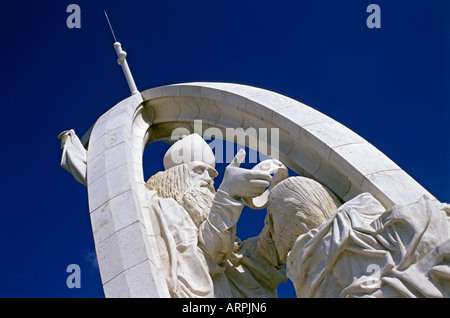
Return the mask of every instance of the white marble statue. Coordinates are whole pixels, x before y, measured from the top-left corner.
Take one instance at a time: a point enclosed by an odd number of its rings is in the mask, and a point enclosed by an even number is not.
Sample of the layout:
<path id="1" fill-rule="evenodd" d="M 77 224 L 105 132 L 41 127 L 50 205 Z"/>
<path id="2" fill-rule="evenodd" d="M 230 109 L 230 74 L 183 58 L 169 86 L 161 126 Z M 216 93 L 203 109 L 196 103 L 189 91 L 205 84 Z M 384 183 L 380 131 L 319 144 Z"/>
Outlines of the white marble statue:
<path id="1" fill-rule="evenodd" d="M 363 193 L 341 205 L 330 218 L 316 229 L 311 230 L 299 236 L 289 254 L 287 261 L 287 275 L 293 281 L 298 297 L 450 297 L 450 227 L 449 223 L 450 207 L 426 196 L 413 205 L 407 206 L 396 205 L 387 211 L 370 193 Z"/>
<path id="2" fill-rule="evenodd" d="M 244 169 L 239 167 L 245 156 L 245 151 L 241 150 L 226 168 L 222 183 L 216 193 L 213 186 L 213 180 L 216 175 L 214 155 L 201 136 L 194 134 L 185 137 L 170 147 L 164 158 L 165 170 L 154 175 L 147 182 L 149 210 L 158 217 L 160 233 L 158 240 L 159 255 L 165 270 L 165 276 L 172 297 L 217 297 L 232 296 L 230 284 L 225 274 L 227 261 L 233 252 L 236 238 L 236 226 L 244 205 L 242 197 L 250 198 L 260 196 L 270 184 L 272 176 L 266 171 Z"/>
<path id="3" fill-rule="evenodd" d="M 239 167 L 245 157 L 245 151 L 241 150 L 227 167 L 221 184 L 215 192 L 214 179 L 218 174 L 215 168 L 215 156 L 201 136 L 193 134 L 184 137 L 169 148 L 163 159 L 165 170 L 155 174 L 146 183 L 147 204 L 153 217 L 158 254 L 171 297 L 276 297 L 278 284 L 291 278 L 298 297 L 450 297 L 450 205 L 441 203 L 425 194 L 418 202 L 406 206 L 396 205 L 387 210 L 369 193 L 362 193 L 342 204 L 330 190 L 318 182 L 306 177 L 289 177 L 285 166 L 277 160 L 264 161 L 251 170 Z M 87 151 L 73 130 L 60 133 L 62 153 L 61 165 L 73 175 L 78 182 L 86 185 Z M 245 204 L 254 209 L 268 208 L 264 226 L 259 236 L 242 241 L 236 236 L 236 226 Z"/>

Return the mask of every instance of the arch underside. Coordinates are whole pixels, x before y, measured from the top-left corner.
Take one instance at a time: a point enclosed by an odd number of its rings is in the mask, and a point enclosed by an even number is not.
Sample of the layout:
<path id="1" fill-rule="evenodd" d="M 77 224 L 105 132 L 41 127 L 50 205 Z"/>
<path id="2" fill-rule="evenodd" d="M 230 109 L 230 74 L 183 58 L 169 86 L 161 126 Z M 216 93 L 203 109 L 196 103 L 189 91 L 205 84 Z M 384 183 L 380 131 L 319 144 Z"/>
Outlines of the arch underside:
<path id="1" fill-rule="evenodd" d="M 212 127 L 218 128 L 224 140 L 235 142 L 268 155 L 278 155 L 278 159 L 298 174 L 313 178 L 330 188 L 341 200 L 346 201 L 363 192 L 371 192 L 387 209 L 395 204 L 413 204 L 424 194 L 430 194 L 399 167 L 381 152 L 361 137 L 338 122 L 306 105 L 282 95 L 262 89 L 237 84 L 217 83 L 187 83 L 160 87 L 147 90 L 142 93 L 144 100 L 142 118 L 150 125 L 147 143 L 162 139 L 168 140 L 174 130 L 179 127 L 187 128 L 191 132 L 203 133 Z M 227 134 L 227 130 L 238 128 L 251 132 L 256 131 L 258 135 L 244 140 L 235 137 L 231 134 Z M 273 150 L 271 146 L 274 137 L 273 129 L 278 129 L 278 142 Z M 194 120 L 201 120 L 201 132 L 194 124 Z"/>

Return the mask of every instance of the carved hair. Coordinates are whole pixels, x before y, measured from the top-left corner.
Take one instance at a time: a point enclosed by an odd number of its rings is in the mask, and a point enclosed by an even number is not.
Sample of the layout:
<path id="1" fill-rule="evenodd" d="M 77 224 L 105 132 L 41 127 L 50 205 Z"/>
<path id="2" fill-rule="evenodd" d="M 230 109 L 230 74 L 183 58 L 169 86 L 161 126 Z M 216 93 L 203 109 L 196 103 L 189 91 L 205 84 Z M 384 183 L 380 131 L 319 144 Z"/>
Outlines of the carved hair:
<path id="1" fill-rule="evenodd" d="M 271 262 L 275 264 L 274 257 L 278 266 L 286 264 L 286 258 L 293 245 L 298 236 L 310 230 L 319 226 L 325 222 L 341 204 L 335 195 L 325 187 L 319 183 L 311 179 L 303 177 L 289 177 L 278 184 L 270 191 L 269 198 L 268 212 L 265 222 L 265 229 L 270 235 L 261 237 L 261 244 L 265 245 L 268 252 L 272 248 L 267 258 L 272 260 Z"/>
<path id="2" fill-rule="evenodd" d="M 146 186 L 147 189 L 156 191 L 159 197 L 164 198 L 172 198 L 179 204 L 185 208 L 195 225 L 199 227 L 204 220 L 208 217 L 213 200 L 215 191 L 213 186 L 198 188 L 194 187 L 188 164 L 181 164 L 160 172 L 159 172 L 154 175 L 147 181 Z"/>
<path id="3" fill-rule="evenodd" d="M 331 191 L 321 184 L 312 179 L 304 177 L 291 177 L 284 180 L 272 189 L 269 196 L 269 203 L 272 209 L 275 209 L 278 213 L 291 214 L 296 217 L 301 219 L 309 228 L 316 228 L 326 221 L 331 215 L 341 204 L 335 195 Z"/>
<path id="4" fill-rule="evenodd" d="M 157 191 L 158 196 L 164 198 L 172 198 L 176 201 L 181 205 L 183 204 L 183 196 L 186 192 L 191 191 L 193 187 L 192 180 L 187 164 L 181 164 L 170 168 L 164 171 L 161 171 L 150 177 L 145 186 L 148 189 Z"/>

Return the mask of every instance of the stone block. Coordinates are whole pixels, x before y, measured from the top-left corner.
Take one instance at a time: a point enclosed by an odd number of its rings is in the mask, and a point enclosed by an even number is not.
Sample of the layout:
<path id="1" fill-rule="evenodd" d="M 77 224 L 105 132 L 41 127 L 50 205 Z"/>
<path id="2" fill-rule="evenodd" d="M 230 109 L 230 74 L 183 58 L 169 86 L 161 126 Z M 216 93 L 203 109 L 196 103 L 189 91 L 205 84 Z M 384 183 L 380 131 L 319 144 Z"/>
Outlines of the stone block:
<path id="1" fill-rule="evenodd" d="M 175 85 L 167 85 L 169 86 L 165 86 L 161 87 L 162 96 L 168 97 L 171 96 L 179 96 L 180 94 L 179 86 Z"/>
<path id="2" fill-rule="evenodd" d="M 147 102 L 145 107 L 149 107 L 153 108 L 154 116 L 152 123 L 155 124 L 164 123 L 168 121 L 176 121 L 176 120 L 180 114 L 180 107 L 178 103 L 176 103 L 174 97 L 164 97 L 156 99 Z"/>
<path id="3" fill-rule="evenodd" d="M 202 98 L 194 97 L 194 102 L 196 102 L 199 106 L 199 112 L 197 118 L 202 119 L 202 123 L 204 124 L 208 124 L 212 125 L 216 124 L 219 120 L 220 116 L 221 113 L 220 108 L 215 102 L 215 101 Z"/>
<path id="4" fill-rule="evenodd" d="M 238 94 L 224 91 L 226 92 L 223 92 L 223 102 L 236 106 L 242 110 L 245 110 L 247 102 L 246 103 L 247 99 L 246 98 Z"/>
<path id="5" fill-rule="evenodd" d="M 89 208 L 91 212 L 95 210 L 110 199 L 122 193 L 131 189 L 130 179 L 130 175 L 133 175 L 129 168 L 129 163 L 120 166 L 108 172 L 107 174 L 103 175 L 88 185 L 89 201 Z"/>
<path id="6" fill-rule="evenodd" d="M 123 142 L 129 141 L 131 131 L 124 125 L 117 127 L 113 129 L 107 130 L 102 135 L 95 139 L 90 140 L 89 147 L 87 155 L 88 156 L 88 160 L 92 160 L 102 153 L 111 148 Z M 96 127 L 94 127 L 93 132 L 96 132 Z"/>
<path id="7" fill-rule="evenodd" d="M 154 279 L 155 278 L 153 265 L 148 259 L 126 270 L 105 284 L 104 285 L 105 296 L 108 298 L 143 298 L 170 297 L 167 291 L 167 287 Z"/>
<path id="8" fill-rule="evenodd" d="M 126 270 L 150 258 L 149 257 L 148 244 L 146 244 L 146 234 L 145 229 L 139 221 L 133 223 L 109 236 L 101 242 L 96 242 L 97 257 L 99 262 L 101 276 L 104 283 L 109 281 Z"/>
<path id="9" fill-rule="evenodd" d="M 333 148 L 330 155 L 330 160 L 335 166 L 338 169 L 354 183 L 357 185 L 361 185 L 364 176 L 380 171 L 395 170 L 400 170 L 400 168 L 388 158 L 384 154 L 369 143 L 365 142 L 366 143 L 350 144 Z"/>
<path id="10" fill-rule="evenodd" d="M 237 128 L 242 127 L 243 119 L 243 115 L 242 111 L 235 106 L 219 101 L 215 102 L 218 107 L 220 111 L 220 116 L 218 122 L 219 122 L 221 127 L 228 128 Z"/>
<path id="11" fill-rule="evenodd" d="M 365 177 L 361 187 L 363 192 L 369 192 L 383 204 L 387 208 L 391 208 L 394 204 L 409 205 L 415 203 L 425 194 L 429 195 L 430 197 L 434 199 L 434 197 L 403 170 L 391 170 L 389 171 L 382 171 L 371 174 Z"/>
<path id="12" fill-rule="evenodd" d="M 302 128 L 301 136 L 305 141 L 308 144 L 319 152 L 324 158 L 329 158 L 332 148 L 338 147 L 349 144 L 362 143 L 367 143 L 363 138 L 356 134 L 346 127 L 335 121 L 327 121 L 327 117 L 320 118 L 320 116 L 317 116 L 317 120 L 321 119 L 326 121 L 309 125 Z"/>
<path id="13" fill-rule="evenodd" d="M 111 235 L 120 230 L 138 221 L 144 224 L 144 218 L 136 212 L 139 211 L 139 201 L 136 195 L 130 190 L 129 190 L 109 200 L 91 213 L 91 220 L 94 237 L 96 242 L 98 243 L 103 241 Z"/>
<path id="14" fill-rule="evenodd" d="M 255 116 L 267 121 L 272 121 L 273 111 L 271 108 L 249 99 L 250 100 L 247 100 L 246 108 L 248 112 L 249 113 Z"/>
<path id="15" fill-rule="evenodd" d="M 181 97 L 200 97 L 201 95 L 201 89 L 199 86 L 189 85 L 180 85 L 179 90 L 180 94 L 178 95 Z"/>
<path id="16" fill-rule="evenodd" d="M 201 97 L 214 100 L 217 101 L 223 101 L 223 95 L 222 97 L 223 92 L 222 90 L 206 87 L 201 87 Z"/>
<path id="17" fill-rule="evenodd" d="M 292 149 L 289 154 L 288 157 L 304 170 L 305 170 L 312 175 L 316 173 L 320 166 L 322 160 L 320 154 L 300 139 L 296 138 L 293 145 Z"/>
<path id="18" fill-rule="evenodd" d="M 147 89 L 141 93 L 143 100 L 146 101 L 162 97 L 162 87 L 157 87 L 155 88 Z"/>
<path id="19" fill-rule="evenodd" d="M 195 98 L 191 97 L 187 97 L 184 96 L 175 98 L 175 102 L 178 104 L 179 110 L 179 114 L 177 118 L 177 121 L 192 121 L 197 118 L 198 118 L 200 112 L 200 108 L 198 102 L 193 99 Z"/>
<path id="20" fill-rule="evenodd" d="M 322 160 L 319 168 L 314 174 L 314 178 L 320 182 L 325 185 L 337 195 L 341 199 L 348 193 L 351 187 L 351 182 L 347 176 L 335 168 L 333 162 L 326 160 Z"/>
<path id="21" fill-rule="evenodd" d="M 298 124 L 293 121 L 291 117 L 292 113 L 297 111 L 299 111 L 294 108 L 283 108 L 276 112 L 273 112 L 272 118 L 271 122 L 274 126 L 281 127 L 286 131 L 293 136 L 298 138 L 300 136 L 300 132 L 301 128 Z"/>

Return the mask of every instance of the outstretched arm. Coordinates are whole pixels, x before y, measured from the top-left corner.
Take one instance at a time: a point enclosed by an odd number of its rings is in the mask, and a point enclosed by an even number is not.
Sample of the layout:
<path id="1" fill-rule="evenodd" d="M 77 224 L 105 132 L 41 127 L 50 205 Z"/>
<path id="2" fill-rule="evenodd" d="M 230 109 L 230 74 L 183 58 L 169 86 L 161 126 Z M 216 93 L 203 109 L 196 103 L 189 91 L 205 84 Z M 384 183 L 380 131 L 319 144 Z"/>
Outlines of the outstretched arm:
<path id="1" fill-rule="evenodd" d="M 236 226 L 244 205 L 241 197 L 253 197 L 261 195 L 270 184 L 271 178 L 269 173 L 262 171 L 255 171 L 244 169 L 239 167 L 245 157 L 245 151 L 241 149 L 236 156 L 226 169 L 222 184 L 220 186 L 215 196 L 209 217 L 200 227 L 199 232 L 199 245 L 206 255 L 209 264 L 211 277 L 224 270 L 224 262 L 230 255 L 233 250 L 236 231 Z"/>
<path id="2" fill-rule="evenodd" d="M 87 152 L 80 140 L 73 129 L 61 132 L 58 137 L 61 141 L 61 148 L 63 151 L 60 165 L 72 174 L 76 180 L 86 186 L 87 185 L 86 178 L 86 172 Z"/>

